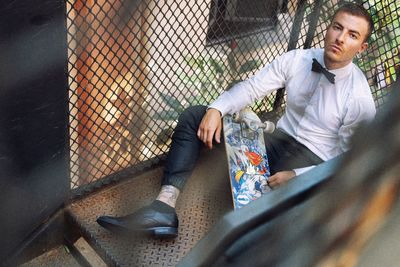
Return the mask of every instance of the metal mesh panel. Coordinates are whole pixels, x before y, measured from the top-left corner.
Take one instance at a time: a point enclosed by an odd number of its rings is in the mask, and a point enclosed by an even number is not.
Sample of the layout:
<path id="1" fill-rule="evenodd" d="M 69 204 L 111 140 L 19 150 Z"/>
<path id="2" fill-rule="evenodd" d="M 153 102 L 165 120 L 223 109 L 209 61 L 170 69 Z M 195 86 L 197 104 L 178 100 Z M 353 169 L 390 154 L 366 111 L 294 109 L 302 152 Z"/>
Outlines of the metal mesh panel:
<path id="1" fill-rule="evenodd" d="M 107 0 L 94 1 L 76 0 L 67 0 L 67 18 L 69 57 L 68 68 L 70 90 L 71 188 L 81 188 L 96 181 L 104 181 L 106 177 L 113 177 L 127 170 L 134 171 L 146 162 L 150 165 L 159 162 L 168 150 L 172 132 L 179 114 L 188 106 L 198 104 L 208 104 L 222 92 L 240 80 L 244 79 L 285 51 L 298 47 L 323 46 L 323 33 L 327 25 L 329 12 L 337 5 L 336 1 L 270 1 L 230 0 L 141 1 Z M 362 69 L 366 72 L 378 106 L 384 102 L 385 87 L 397 77 L 393 67 L 399 66 L 398 45 L 399 28 L 398 21 L 398 0 L 375 3 L 371 0 L 364 4 L 375 12 L 376 24 L 382 23 L 383 18 L 392 17 L 392 23 L 387 22 L 384 34 L 397 38 L 381 39 L 382 27 L 377 28 L 370 50 L 357 60 Z M 268 111 L 281 112 L 285 101 L 275 101 L 275 93 L 254 104 L 254 109 L 260 113 Z"/>
<path id="2" fill-rule="evenodd" d="M 400 23 L 400 1 L 396 0 L 386 0 L 384 1 L 371 0 L 367 1 L 354 1 L 363 5 L 370 13 L 373 19 L 375 28 L 369 41 L 369 46 L 366 51 L 355 58 L 354 62 L 359 66 L 366 76 L 370 86 L 378 109 L 386 102 L 385 98 L 388 94 L 387 87 L 396 80 L 400 70 Z M 310 33 L 306 34 L 300 38 L 299 47 L 323 47 L 324 34 L 332 16 L 337 6 L 344 1 L 328 1 L 317 1 L 307 7 L 306 16 L 305 20 L 310 24 L 315 23 L 315 27 L 310 26 Z"/>
<path id="3" fill-rule="evenodd" d="M 89 1 L 68 1 L 69 63 L 71 126 L 71 167 L 73 188 L 89 183 L 149 159 L 158 158 L 168 150 L 169 139 L 179 114 L 187 106 L 197 104 L 207 104 L 239 79 L 244 79 L 261 66 L 287 50 L 287 42 L 290 31 L 290 21 L 294 13 L 293 3 L 288 4 L 292 11 L 264 18 L 267 14 L 258 15 L 256 9 L 245 15 L 249 17 L 256 15 L 255 22 L 248 18 L 242 18 L 240 12 L 230 9 L 231 15 L 227 15 L 211 1 L 142 1 L 136 4 L 118 1 L 97 1 L 93 3 Z M 253 26 L 250 31 L 240 34 L 242 30 L 233 27 L 227 29 L 234 32 L 219 33 L 218 39 L 214 33 L 216 22 L 222 18 L 226 23 L 241 19 L 244 26 L 249 19 Z"/>

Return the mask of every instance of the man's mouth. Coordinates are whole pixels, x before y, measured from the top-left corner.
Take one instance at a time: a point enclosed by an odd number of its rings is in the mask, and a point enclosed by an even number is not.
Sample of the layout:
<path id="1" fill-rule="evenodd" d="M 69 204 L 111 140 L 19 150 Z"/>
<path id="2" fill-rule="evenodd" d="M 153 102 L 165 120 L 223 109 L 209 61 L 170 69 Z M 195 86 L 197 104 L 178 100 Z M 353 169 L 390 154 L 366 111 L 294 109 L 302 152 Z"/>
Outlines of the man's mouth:
<path id="1" fill-rule="evenodd" d="M 337 53 L 341 52 L 341 48 L 338 46 L 334 44 L 330 46 L 331 50 L 335 53 Z"/>

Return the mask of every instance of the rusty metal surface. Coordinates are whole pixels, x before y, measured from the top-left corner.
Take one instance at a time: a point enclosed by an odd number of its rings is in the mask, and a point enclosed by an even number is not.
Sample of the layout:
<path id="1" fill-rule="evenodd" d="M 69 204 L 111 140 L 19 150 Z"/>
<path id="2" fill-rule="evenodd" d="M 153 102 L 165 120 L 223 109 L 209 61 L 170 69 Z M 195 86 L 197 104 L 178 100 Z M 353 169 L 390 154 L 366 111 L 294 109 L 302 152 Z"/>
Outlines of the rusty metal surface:
<path id="1" fill-rule="evenodd" d="M 104 190 L 78 202 L 71 204 L 68 210 L 72 220 L 82 228 L 83 234 L 109 265 L 124 266 L 175 266 L 179 260 L 185 256 L 189 251 L 209 230 L 220 217 L 232 209 L 232 204 L 225 152 L 223 146 L 213 151 L 203 151 L 199 160 L 198 164 L 179 199 L 177 206 L 177 211 L 180 221 L 179 235 L 177 239 L 170 241 L 157 240 L 142 238 L 121 239 L 97 225 L 95 221 L 98 216 L 105 214 L 119 216 L 125 215 L 151 202 L 156 196 L 160 187 L 162 168 L 157 168 L 118 185 Z"/>

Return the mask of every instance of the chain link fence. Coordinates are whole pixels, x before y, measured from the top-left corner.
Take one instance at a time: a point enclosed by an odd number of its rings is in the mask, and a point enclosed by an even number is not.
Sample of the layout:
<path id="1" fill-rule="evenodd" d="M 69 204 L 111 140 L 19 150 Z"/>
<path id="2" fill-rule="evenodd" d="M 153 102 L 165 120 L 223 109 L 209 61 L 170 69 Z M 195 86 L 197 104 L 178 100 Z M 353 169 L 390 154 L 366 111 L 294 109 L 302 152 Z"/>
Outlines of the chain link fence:
<path id="1" fill-rule="evenodd" d="M 332 12 L 338 1 L 282 0 L 271 1 L 251 0 L 186 0 L 182 1 L 124 0 L 67 0 L 67 18 L 69 59 L 68 63 L 70 110 L 71 188 L 77 191 L 106 183 L 154 165 L 162 160 L 169 148 L 171 136 L 179 114 L 190 105 L 209 103 L 235 83 L 246 78 L 279 55 L 293 48 L 323 47 L 323 35 Z M 369 50 L 355 61 L 367 75 L 378 108 L 385 103 L 386 89 L 399 76 L 399 5 L 399 0 L 383 1 L 370 0 L 363 3 L 372 13 L 377 27 L 373 35 Z M 260 114 L 280 114 L 284 105 L 284 91 L 280 90 L 254 104 L 254 109 Z"/>

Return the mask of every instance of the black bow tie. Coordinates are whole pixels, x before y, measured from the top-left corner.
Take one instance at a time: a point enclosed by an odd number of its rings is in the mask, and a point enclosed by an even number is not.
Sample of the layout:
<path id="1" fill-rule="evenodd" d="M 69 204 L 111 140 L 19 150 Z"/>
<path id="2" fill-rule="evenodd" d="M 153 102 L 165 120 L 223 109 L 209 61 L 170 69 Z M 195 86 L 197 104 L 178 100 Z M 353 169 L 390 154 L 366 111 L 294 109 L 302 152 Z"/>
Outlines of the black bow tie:
<path id="1" fill-rule="evenodd" d="M 333 85 L 335 82 L 335 74 L 334 74 L 330 72 L 325 68 L 314 58 L 313 57 L 312 70 L 313 71 L 318 73 L 322 73 Z"/>

